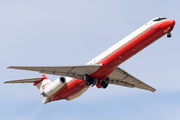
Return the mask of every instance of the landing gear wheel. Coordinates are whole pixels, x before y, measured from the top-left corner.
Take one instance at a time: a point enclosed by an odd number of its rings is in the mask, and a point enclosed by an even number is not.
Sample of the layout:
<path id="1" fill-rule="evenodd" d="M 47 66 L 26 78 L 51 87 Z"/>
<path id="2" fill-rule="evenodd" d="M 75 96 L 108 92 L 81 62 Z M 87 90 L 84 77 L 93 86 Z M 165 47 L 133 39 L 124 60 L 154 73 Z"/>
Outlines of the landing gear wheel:
<path id="1" fill-rule="evenodd" d="M 101 86 L 104 86 L 105 82 L 106 83 L 103 79 L 103 81 L 101 81 Z"/>
<path id="2" fill-rule="evenodd" d="M 86 75 L 86 85 L 89 86 L 94 83 L 94 78 L 93 78 L 88 75 Z"/>
<path id="3" fill-rule="evenodd" d="M 89 81 L 87 79 L 86 81 L 86 85 L 89 86 L 91 85 Z"/>
<path id="4" fill-rule="evenodd" d="M 92 84 L 93 84 L 94 80 L 93 78 L 91 79 L 87 80 L 89 79 L 86 80 L 86 85 L 89 86 Z"/>
<path id="5" fill-rule="evenodd" d="M 108 77 L 104 79 L 103 79 L 100 81 L 102 88 L 105 88 L 103 89 L 107 88 L 107 87 L 109 83 L 109 77 Z"/>
<path id="6" fill-rule="evenodd" d="M 169 31 L 167 34 L 168 39 L 169 38 L 171 37 L 171 33 Z"/>
<path id="7" fill-rule="evenodd" d="M 107 89 L 108 84 L 109 83 L 106 83 L 101 87 L 105 89 L 106 87 Z"/>

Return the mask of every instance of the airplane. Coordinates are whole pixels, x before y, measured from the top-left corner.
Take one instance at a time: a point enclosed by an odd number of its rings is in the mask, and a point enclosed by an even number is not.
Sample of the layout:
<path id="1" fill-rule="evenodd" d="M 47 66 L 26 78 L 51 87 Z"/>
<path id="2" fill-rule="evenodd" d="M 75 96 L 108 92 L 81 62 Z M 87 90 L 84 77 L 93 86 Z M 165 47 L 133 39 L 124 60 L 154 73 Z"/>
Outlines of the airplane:
<path id="1" fill-rule="evenodd" d="M 52 82 L 43 74 L 41 77 L 26 79 L 7 81 L 3 83 L 31 83 L 35 86 L 40 90 L 41 94 L 44 98 L 42 103 L 45 104 L 53 101 L 60 100 L 64 99 L 68 101 L 76 98 L 83 94 L 90 86 L 95 86 L 98 88 L 106 88 L 110 84 L 118 85 L 133 88 L 137 88 L 147 90 L 154 92 L 157 90 L 146 84 L 133 76 L 124 70 L 118 67 L 118 66 L 131 57 L 166 34 L 169 39 L 171 36 L 171 32 L 175 25 L 175 21 L 172 19 L 168 19 L 164 17 L 159 17 L 151 20 L 135 31 L 101 54 L 90 61 L 86 65 L 74 66 L 11 66 L 7 69 L 16 69 L 34 71 L 41 73 L 62 76 Z"/>

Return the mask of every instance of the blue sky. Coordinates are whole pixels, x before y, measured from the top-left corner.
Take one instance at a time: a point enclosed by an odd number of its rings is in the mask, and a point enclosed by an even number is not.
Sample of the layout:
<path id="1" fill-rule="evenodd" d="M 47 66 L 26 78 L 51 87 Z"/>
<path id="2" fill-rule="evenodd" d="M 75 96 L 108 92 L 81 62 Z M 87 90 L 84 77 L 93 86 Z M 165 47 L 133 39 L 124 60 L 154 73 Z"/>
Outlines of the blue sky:
<path id="1" fill-rule="evenodd" d="M 59 119 L 74 120 L 85 119 L 89 120 L 94 119 L 114 120 L 120 119 L 125 120 L 158 120 L 160 119 L 167 120 L 171 119 L 176 120 L 180 119 L 179 113 L 180 109 L 180 84 L 179 53 L 180 49 L 179 32 L 180 28 L 178 24 L 180 20 L 179 13 L 180 9 L 179 6 L 180 2 L 176 0 L 167 1 L 159 0 L 153 0 L 149 1 L 139 0 L 134 1 L 132 0 L 123 1 L 115 0 L 68 0 L 64 1 L 60 0 L 33 0 L 29 1 L 19 0 L 8 0 L 4 1 L 0 0 L 0 56 L 0 65 L 1 81 L 0 88 L 1 92 L 0 113 L 0 119 L 5 120 L 35 120 L 46 119 L 50 120 Z M 44 105 L 41 103 L 43 98 L 37 88 L 30 84 L 3 84 L 4 81 L 25 78 L 38 77 L 43 74 L 28 71 L 12 70 L 5 69 L 10 65 L 33 66 L 52 66 L 83 65 L 122 39 L 135 30 L 154 18 L 159 16 L 163 16 L 176 20 L 176 25 L 172 33 L 172 38 L 168 39 L 166 35 L 148 47 L 119 66 L 120 67 L 139 79 L 157 89 L 155 93 L 138 89 L 134 89 L 111 85 L 106 89 L 91 88 L 80 97 L 71 101 L 67 101 L 63 100 L 54 102 Z M 47 75 L 47 77 L 53 81 L 60 76 Z"/>

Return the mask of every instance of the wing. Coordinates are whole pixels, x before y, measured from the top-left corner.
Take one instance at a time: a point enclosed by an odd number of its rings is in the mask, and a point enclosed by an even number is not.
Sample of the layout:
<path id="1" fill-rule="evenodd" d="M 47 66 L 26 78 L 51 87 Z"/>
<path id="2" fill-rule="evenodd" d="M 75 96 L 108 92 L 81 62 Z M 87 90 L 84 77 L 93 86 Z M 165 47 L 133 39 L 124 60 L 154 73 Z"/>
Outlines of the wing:
<path id="1" fill-rule="evenodd" d="M 102 65 L 85 65 L 83 66 L 43 66 L 39 67 L 35 66 L 11 66 L 7 68 L 10 69 L 16 69 L 25 70 L 36 71 L 40 73 L 43 73 L 55 75 L 66 76 L 79 79 L 83 79 L 84 78 L 84 74 L 88 74 L 89 75 L 93 73 L 99 69 Z"/>
<path id="2" fill-rule="evenodd" d="M 119 68 L 115 69 L 109 76 L 110 79 L 109 82 L 111 84 L 119 85 L 133 88 L 134 87 L 147 90 L 154 92 L 157 90 L 155 89 L 139 80 L 131 75 L 125 71 Z"/>
<path id="3" fill-rule="evenodd" d="M 8 81 L 3 82 L 5 83 L 33 83 L 37 81 L 41 80 L 46 77 L 37 77 L 39 78 L 35 78 L 25 79 L 18 80 Z"/>

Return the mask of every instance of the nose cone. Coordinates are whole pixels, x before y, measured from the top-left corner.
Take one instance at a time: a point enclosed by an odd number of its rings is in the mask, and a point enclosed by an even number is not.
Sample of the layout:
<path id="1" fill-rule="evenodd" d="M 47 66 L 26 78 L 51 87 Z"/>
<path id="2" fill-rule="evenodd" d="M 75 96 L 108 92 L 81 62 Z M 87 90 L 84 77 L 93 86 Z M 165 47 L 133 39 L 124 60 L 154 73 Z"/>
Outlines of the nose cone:
<path id="1" fill-rule="evenodd" d="M 170 19 L 169 22 L 171 27 L 174 27 L 175 25 L 175 21 L 172 19 Z"/>

